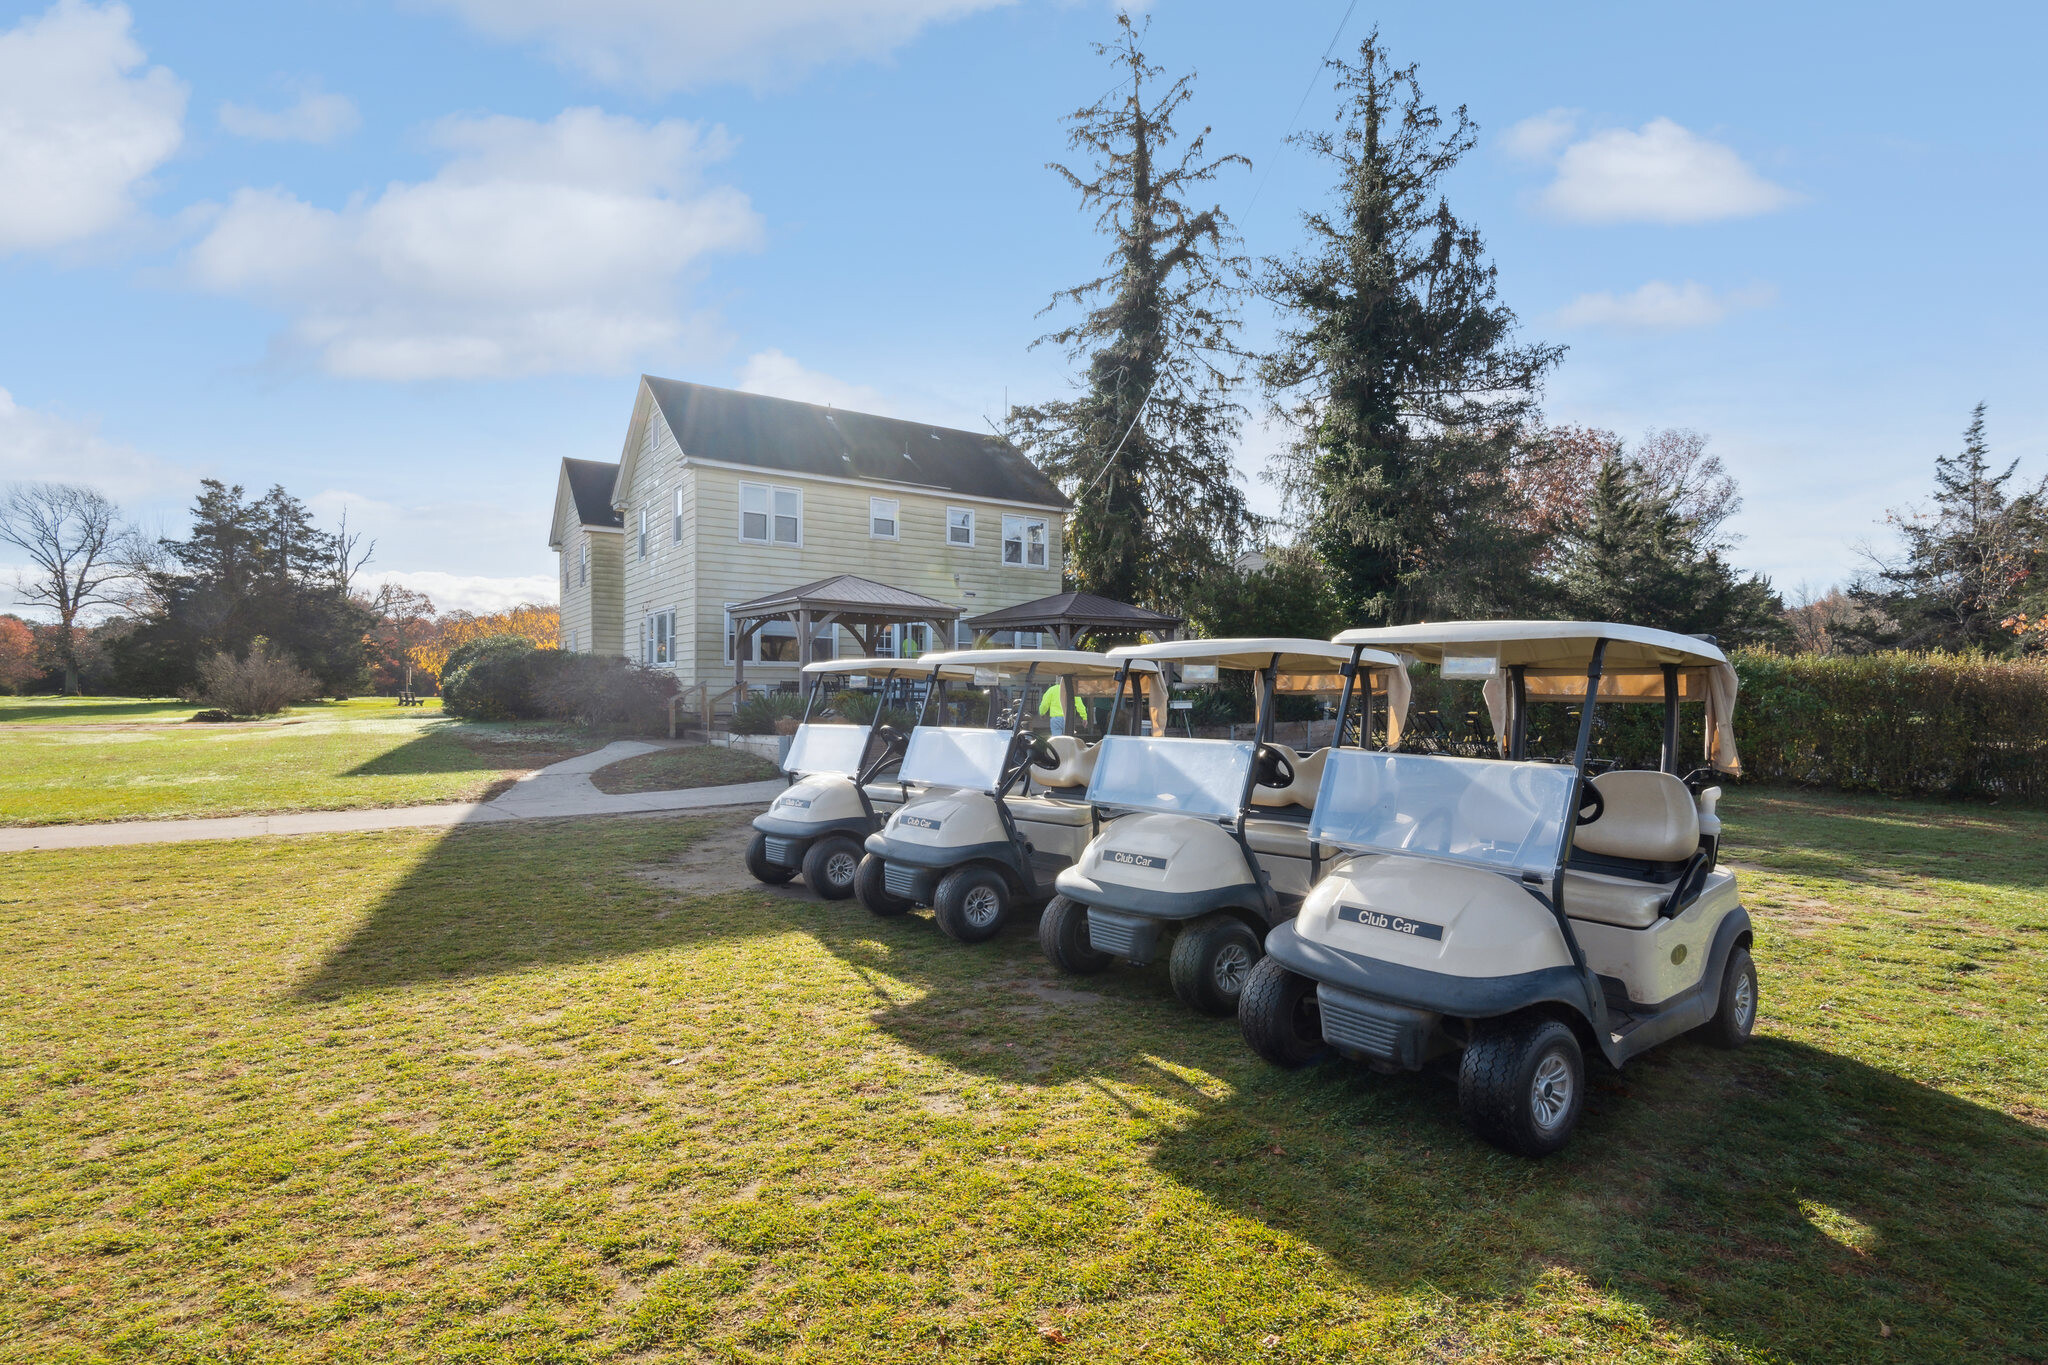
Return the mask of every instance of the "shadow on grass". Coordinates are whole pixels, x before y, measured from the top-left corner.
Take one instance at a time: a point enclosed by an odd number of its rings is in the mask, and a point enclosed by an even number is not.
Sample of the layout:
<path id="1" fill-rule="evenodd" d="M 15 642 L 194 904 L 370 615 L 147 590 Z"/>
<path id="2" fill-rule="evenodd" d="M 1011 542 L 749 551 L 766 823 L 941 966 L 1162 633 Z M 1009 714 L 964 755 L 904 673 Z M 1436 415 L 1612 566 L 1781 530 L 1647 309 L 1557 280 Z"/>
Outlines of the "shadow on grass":
<path id="1" fill-rule="evenodd" d="M 425 729 L 418 736 L 381 753 L 344 772 L 342 777 L 405 776 L 484 770 L 526 771 L 601 748 L 607 740 L 579 735 L 555 727 L 515 723 L 485 724 L 452 721 Z"/>

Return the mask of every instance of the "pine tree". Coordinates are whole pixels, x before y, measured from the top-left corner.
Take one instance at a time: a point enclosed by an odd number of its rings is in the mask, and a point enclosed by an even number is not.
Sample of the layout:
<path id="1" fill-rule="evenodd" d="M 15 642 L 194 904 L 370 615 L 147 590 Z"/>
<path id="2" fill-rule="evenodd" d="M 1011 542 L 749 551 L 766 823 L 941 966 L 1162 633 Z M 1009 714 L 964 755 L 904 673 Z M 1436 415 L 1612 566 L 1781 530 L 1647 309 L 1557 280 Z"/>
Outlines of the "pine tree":
<path id="1" fill-rule="evenodd" d="M 1509 477 L 1520 426 L 1533 415 L 1541 379 L 1562 355 L 1562 347 L 1514 344 L 1515 315 L 1496 296 L 1496 275 L 1477 231 L 1454 216 L 1438 187 L 1475 142 L 1477 131 L 1461 105 L 1450 125 L 1422 95 L 1413 67 L 1391 68 L 1375 31 L 1360 47 L 1358 61 L 1332 60 L 1343 101 L 1336 128 L 1292 139 L 1337 168 L 1336 206 L 1303 215 L 1310 247 L 1295 259 L 1267 261 L 1261 289 L 1291 320 L 1259 370 L 1275 412 L 1299 434 L 1279 463 L 1279 480 L 1306 523 L 1306 538 L 1329 566 L 1354 620 L 1391 623 L 1432 615 L 1479 615 L 1514 609 L 1529 599 L 1536 542 L 1517 510 L 1518 492 Z"/>
<path id="2" fill-rule="evenodd" d="M 1081 397 L 1016 408 L 1007 432 L 1075 501 L 1068 523 L 1068 567 L 1076 586 L 1107 597 L 1170 611 L 1184 606 L 1200 578 L 1241 549 L 1254 522 L 1229 457 L 1244 413 L 1230 393 L 1242 370 L 1231 347 L 1243 260 L 1231 252 L 1236 239 L 1221 207 L 1196 208 L 1190 198 L 1227 166 L 1251 164 L 1240 156 L 1207 157 L 1207 127 L 1174 153 L 1174 117 L 1193 95 L 1192 73 L 1159 87 L 1163 69 L 1147 62 L 1129 15 L 1118 15 L 1118 40 L 1094 48 L 1124 73 L 1114 91 L 1068 117 L 1070 146 L 1093 157 L 1085 173 L 1053 164 L 1112 243 L 1102 275 L 1056 295 L 1049 309 L 1076 304 L 1086 310 L 1080 319 L 1039 339 L 1059 345 L 1086 368 Z"/>

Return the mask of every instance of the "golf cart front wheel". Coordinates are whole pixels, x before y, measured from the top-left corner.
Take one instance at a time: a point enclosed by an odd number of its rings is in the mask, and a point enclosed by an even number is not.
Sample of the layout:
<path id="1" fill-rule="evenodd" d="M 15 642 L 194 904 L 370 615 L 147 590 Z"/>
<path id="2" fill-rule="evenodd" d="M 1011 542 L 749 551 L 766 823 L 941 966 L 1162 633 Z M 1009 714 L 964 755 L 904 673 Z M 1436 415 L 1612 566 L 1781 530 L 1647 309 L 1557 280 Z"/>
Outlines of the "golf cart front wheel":
<path id="1" fill-rule="evenodd" d="M 1751 1039 L 1758 1013 L 1759 997 L 1757 976 L 1751 955 L 1745 947 L 1737 946 L 1730 953 L 1721 983 L 1716 1013 L 1703 1030 L 1710 1041 L 1721 1048 L 1733 1049 L 1744 1046 Z"/>
<path id="2" fill-rule="evenodd" d="M 933 906 L 937 923 L 946 934 L 962 943 L 979 943 L 992 938 L 999 932 L 1010 902 L 1009 887 L 1003 876 L 992 868 L 971 866 L 955 869 L 941 880 L 934 895 Z"/>
<path id="3" fill-rule="evenodd" d="M 1111 965 L 1113 956 L 1092 948 L 1088 933 L 1086 906 L 1064 895 L 1057 895 L 1044 907 L 1039 924 L 1039 939 L 1044 956 L 1062 971 L 1082 975 L 1098 973 Z"/>
<path id="4" fill-rule="evenodd" d="M 1176 994 L 1190 1008 L 1218 1017 L 1236 1015 L 1246 979 L 1264 955 L 1262 938 L 1236 917 L 1219 912 L 1190 923 L 1177 935 L 1169 961 L 1169 974 Z"/>
<path id="5" fill-rule="evenodd" d="M 757 880 L 768 885 L 779 885 L 791 881 L 797 870 L 785 867 L 770 860 L 767 855 L 767 840 L 765 834 L 757 831 L 750 840 L 745 853 L 745 863 L 748 871 Z"/>
<path id="6" fill-rule="evenodd" d="M 1285 968 L 1277 959 L 1263 956 L 1248 973 L 1237 1007 L 1241 1032 L 1252 1050 L 1272 1064 L 1293 1070 L 1325 1057 L 1327 1049 L 1322 1033 L 1316 982 Z"/>
<path id="7" fill-rule="evenodd" d="M 854 895 L 858 871 L 864 855 L 858 843 L 848 836 L 837 835 L 818 839 L 813 843 L 803 859 L 802 871 L 806 883 L 812 892 L 823 898 L 837 900 Z"/>
<path id="8" fill-rule="evenodd" d="M 1497 1025 L 1482 1032 L 1466 1047 L 1459 1075 L 1459 1106 L 1468 1125 L 1483 1138 L 1508 1152 L 1539 1158 L 1561 1149 L 1567 1142 L 1582 1110 L 1585 1088 L 1584 1057 L 1577 1037 L 1569 1026 L 1555 1019 L 1533 1019 Z"/>
<path id="9" fill-rule="evenodd" d="M 885 884 L 885 861 L 871 852 L 861 858 L 855 875 L 854 888 L 859 900 L 873 915 L 884 918 L 901 916 L 913 908 L 913 902 L 888 891 Z"/>

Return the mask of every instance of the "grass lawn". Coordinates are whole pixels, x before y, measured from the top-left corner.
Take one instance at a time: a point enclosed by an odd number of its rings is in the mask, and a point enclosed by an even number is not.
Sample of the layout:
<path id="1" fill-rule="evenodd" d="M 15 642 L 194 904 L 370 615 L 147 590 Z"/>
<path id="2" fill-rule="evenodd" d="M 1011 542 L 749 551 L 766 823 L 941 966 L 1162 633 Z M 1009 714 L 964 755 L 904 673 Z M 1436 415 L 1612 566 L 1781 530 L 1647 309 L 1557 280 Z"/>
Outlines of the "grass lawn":
<path id="1" fill-rule="evenodd" d="M 1158 968 L 1061 981 L 1040 960 L 1027 920 L 978 950 L 946 941 L 923 914 L 892 922 L 790 893 L 711 891 L 739 857 L 734 825 L 701 818 L 583 822 L 15 855 L 0 897 L 0 1357 L 44 1361 L 1405 1361 L 2021 1361 L 2048 1352 L 2048 815 L 1744 792 L 1723 804 L 1758 931 L 1763 1036 L 1732 1056 L 1683 1039 L 1602 1077 L 1573 1147 L 1541 1164 L 1505 1157 L 1466 1135 L 1442 1077 L 1383 1078 L 1344 1064 L 1284 1075 L 1252 1059 L 1230 1025 L 1183 1012 Z"/>
<path id="2" fill-rule="evenodd" d="M 0 696 L 0 731 L 12 725 L 159 724 L 187 722 L 205 704 L 166 699 L 143 699 L 120 697 L 65 697 L 53 695 Z M 393 699 L 370 697 L 341 702 L 319 701 L 289 708 L 285 717 L 346 715 L 364 711 L 398 710 Z M 440 698 L 429 698 L 425 708 L 438 715 Z"/>
<path id="3" fill-rule="evenodd" d="M 592 775 L 592 783 L 608 794 L 623 794 L 759 781 L 775 778 L 779 771 L 773 762 L 747 750 L 707 744 L 667 749 L 630 758 L 602 768 Z"/>
<path id="4" fill-rule="evenodd" d="M 0 707 L 0 717 L 30 713 L 22 724 L 0 724 L 0 825 L 26 825 L 396 806 L 477 799 L 519 773 L 596 747 L 597 742 L 544 725 L 467 723 L 443 718 L 438 707 L 400 708 L 391 699 L 366 699 L 296 708 L 280 720 L 239 724 L 151 724 L 146 702 L 61 703 L 47 716 L 49 699 L 15 699 L 40 705 Z"/>

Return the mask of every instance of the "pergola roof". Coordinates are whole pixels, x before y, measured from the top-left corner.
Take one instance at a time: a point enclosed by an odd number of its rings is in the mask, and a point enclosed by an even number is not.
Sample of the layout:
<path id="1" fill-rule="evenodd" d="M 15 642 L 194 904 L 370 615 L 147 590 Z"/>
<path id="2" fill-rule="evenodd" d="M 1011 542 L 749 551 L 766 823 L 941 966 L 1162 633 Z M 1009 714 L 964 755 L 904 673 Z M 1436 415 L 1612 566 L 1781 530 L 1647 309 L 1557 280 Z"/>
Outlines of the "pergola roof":
<path id="1" fill-rule="evenodd" d="M 729 608 L 735 620 L 808 611 L 816 614 L 835 613 L 842 623 L 861 621 L 882 623 L 948 621 L 958 618 L 961 608 L 930 597 L 849 574 L 842 574 L 757 597 Z"/>
<path id="2" fill-rule="evenodd" d="M 967 624 L 978 632 L 1002 630 L 1078 628 L 1115 631 L 1158 631 L 1180 627 L 1184 618 L 1152 611 L 1085 592 L 1068 591 L 969 618 Z"/>

